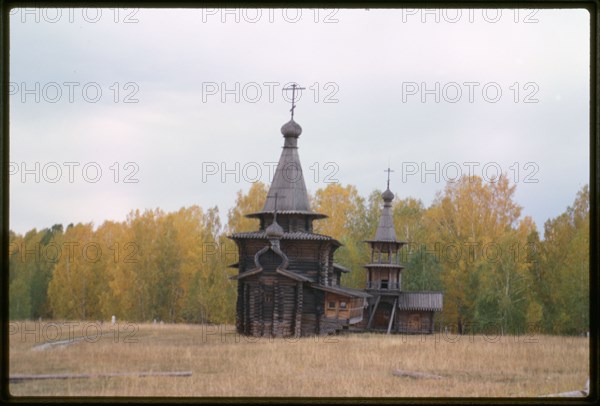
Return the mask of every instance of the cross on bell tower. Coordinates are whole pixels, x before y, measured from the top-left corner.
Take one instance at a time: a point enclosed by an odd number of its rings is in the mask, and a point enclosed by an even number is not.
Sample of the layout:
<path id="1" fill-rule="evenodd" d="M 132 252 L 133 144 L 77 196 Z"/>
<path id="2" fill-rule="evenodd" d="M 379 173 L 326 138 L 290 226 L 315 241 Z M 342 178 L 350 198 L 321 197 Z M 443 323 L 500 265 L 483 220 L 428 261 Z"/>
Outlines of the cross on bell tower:
<path id="1" fill-rule="evenodd" d="M 395 171 L 393 170 L 391 170 L 388 165 L 388 168 L 383 172 L 387 172 L 387 188 L 389 191 L 390 177 L 390 173 Z"/>
<path id="2" fill-rule="evenodd" d="M 294 110 L 296 106 L 295 104 L 295 100 L 296 90 L 305 90 L 305 88 L 301 87 L 300 87 L 295 83 L 293 83 L 290 87 L 282 89 L 286 91 L 288 90 L 292 90 L 292 106 L 290 110 L 291 114 L 291 119 L 293 119 L 294 115 Z"/>

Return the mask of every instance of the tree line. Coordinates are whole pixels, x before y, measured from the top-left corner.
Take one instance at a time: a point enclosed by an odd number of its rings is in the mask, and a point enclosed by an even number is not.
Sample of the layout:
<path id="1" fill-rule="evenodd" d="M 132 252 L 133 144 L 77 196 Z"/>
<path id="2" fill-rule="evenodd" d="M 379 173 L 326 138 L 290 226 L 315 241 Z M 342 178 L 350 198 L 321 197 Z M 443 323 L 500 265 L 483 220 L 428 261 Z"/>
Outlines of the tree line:
<path id="1" fill-rule="evenodd" d="M 234 232 L 257 230 L 259 221 L 243 216 L 261 209 L 269 189 L 257 181 L 246 193 L 238 192 L 235 206 L 228 211 L 226 225 L 221 224 L 218 208 L 187 207 L 175 212 L 165 212 L 160 209 L 130 212 L 124 222 L 106 221 L 95 229 L 93 223 L 57 225 L 41 230 L 33 229 L 22 235 L 10 231 L 9 252 L 9 314 L 11 319 L 63 319 L 108 320 L 113 314 L 122 320 L 200 323 L 231 323 L 235 322 L 236 282 L 229 279 L 238 270 L 229 266 L 237 262 L 237 246 L 226 236 Z M 397 197 L 392 204 L 397 238 L 407 242 L 401 253 L 405 268 L 402 273 L 402 290 L 439 290 L 444 292 L 444 308 L 437 320 L 453 326 L 461 333 L 494 331 L 509 334 L 523 333 L 531 330 L 551 334 L 581 334 L 589 331 L 589 190 L 587 185 L 581 188 L 565 212 L 545 222 L 542 238 L 532 219 L 521 215 L 522 208 L 514 201 L 515 186 L 502 176 L 495 182 L 485 182 L 475 175 L 447 185 L 426 208 L 419 199 Z M 344 245 L 336 252 L 335 261 L 351 269 L 342 279 L 342 285 L 364 289 L 366 278 L 363 265 L 369 261 L 370 251 L 364 241 L 372 237 L 377 226 L 382 203 L 379 189 L 363 197 L 354 186 L 334 183 L 319 189 L 310 197 L 313 210 L 330 216 L 314 223 L 315 231 L 338 239 Z"/>

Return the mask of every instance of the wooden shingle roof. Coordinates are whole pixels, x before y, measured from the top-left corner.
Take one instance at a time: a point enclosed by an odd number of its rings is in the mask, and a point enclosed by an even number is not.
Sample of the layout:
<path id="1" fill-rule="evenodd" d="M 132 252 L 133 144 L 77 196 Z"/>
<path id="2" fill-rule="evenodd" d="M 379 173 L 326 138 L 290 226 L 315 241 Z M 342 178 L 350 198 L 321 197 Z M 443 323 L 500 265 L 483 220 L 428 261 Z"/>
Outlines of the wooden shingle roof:
<path id="1" fill-rule="evenodd" d="M 315 283 L 310 285 L 312 288 L 320 290 L 337 294 L 344 296 L 351 297 L 361 297 L 365 298 L 372 297 L 372 295 L 368 293 L 363 290 L 359 290 L 345 287 L 337 286 L 327 286 Z"/>
<path id="2" fill-rule="evenodd" d="M 404 264 L 384 263 L 370 263 L 363 266 L 366 268 L 381 268 L 400 269 L 404 269 L 405 265 Z"/>
<path id="3" fill-rule="evenodd" d="M 280 239 L 285 240 L 308 240 L 327 241 L 331 241 L 335 244 L 341 245 L 337 240 L 329 236 L 324 235 L 315 233 L 299 232 L 284 232 Z M 229 236 L 229 238 L 234 239 L 261 239 L 268 240 L 267 232 L 263 231 L 254 231 L 250 232 L 243 232 L 235 233 Z"/>
<path id="4" fill-rule="evenodd" d="M 327 218 L 328 216 L 324 214 L 318 213 L 312 211 L 292 210 L 279 210 L 279 202 L 278 205 L 277 215 L 292 215 L 297 214 L 318 219 Z M 246 213 L 245 217 L 252 218 L 259 218 L 267 214 L 274 214 L 274 210 L 261 211 L 247 214 Z"/>
<path id="5" fill-rule="evenodd" d="M 398 308 L 401 310 L 418 310 L 441 311 L 443 306 L 443 296 L 442 292 L 400 292 L 398 299 Z"/>
<path id="6" fill-rule="evenodd" d="M 338 263 L 333 262 L 333 268 L 345 273 L 347 273 L 351 272 L 351 270 L 345 267 Z"/>
<path id="7" fill-rule="evenodd" d="M 266 199 L 262 212 L 273 212 L 276 208 L 279 213 L 290 211 L 295 211 L 309 213 L 313 213 L 310 207 L 308 196 L 298 152 L 297 142 L 302 130 L 300 126 L 292 119 L 284 125 L 281 130 L 285 140 L 278 164 L 274 174 L 272 182 L 267 196 L 278 196 L 277 202 L 275 199 Z"/>
<path id="8" fill-rule="evenodd" d="M 396 237 L 391 207 L 391 202 L 393 198 L 393 194 L 388 189 L 381 195 L 384 199 L 384 204 L 379 221 L 378 227 L 374 239 L 376 241 L 389 241 L 394 242 L 396 241 Z"/>
<path id="9" fill-rule="evenodd" d="M 244 215 L 249 218 L 265 218 L 265 215 L 274 214 L 276 209 L 278 215 L 300 215 L 307 218 L 314 219 L 326 218 L 326 215 L 314 212 L 311 209 L 302 169 L 298 152 L 298 138 L 302 132 L 302 127 L 292 119 L 282 126 L 281 131 L 284 137 L 284 145 L 262 210 Z"/>

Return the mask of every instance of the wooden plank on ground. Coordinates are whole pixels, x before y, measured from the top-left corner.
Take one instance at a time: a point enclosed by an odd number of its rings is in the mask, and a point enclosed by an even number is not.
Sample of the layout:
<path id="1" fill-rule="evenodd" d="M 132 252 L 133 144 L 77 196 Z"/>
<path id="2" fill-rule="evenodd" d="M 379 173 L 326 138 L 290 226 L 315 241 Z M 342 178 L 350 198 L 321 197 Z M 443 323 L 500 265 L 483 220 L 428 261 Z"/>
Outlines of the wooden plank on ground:
<path id="1" fill-rule="evenodd" d="M 160 376 L 177 377 L 188 377 L 192 375 L 192 371 L 158 371 L 154 372 L 150 371 L 151 372 L 134 372 L 112 373 L 86 374 L 40 374 L 36 375 L 20 374 L 13 374 L 9 376 L 9 381 L 13 382 L 17 382 L 31 380 L 64 379 L 86 379 L 106 377 L 129 377 L 133 376 L 142 377 Z"/>
<path id="2" fill-rule="evenodd" d="M 437 375 L 429 373 L 415 371 L 397 370 L 396 370 L 391 373 L 395 376 L 406 377 L 416 378 L 427 379 L 442 379 L 442 376 Z"/>

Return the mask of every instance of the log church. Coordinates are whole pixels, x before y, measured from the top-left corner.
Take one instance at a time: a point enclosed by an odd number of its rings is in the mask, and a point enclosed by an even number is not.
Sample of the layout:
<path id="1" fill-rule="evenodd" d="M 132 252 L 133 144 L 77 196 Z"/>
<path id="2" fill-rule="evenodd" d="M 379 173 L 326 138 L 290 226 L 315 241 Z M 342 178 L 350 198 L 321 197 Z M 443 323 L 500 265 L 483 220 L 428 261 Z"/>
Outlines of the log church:
<path id="1" fill-rule="evenodd" d="M 334 261 L 334 253 L 342 244 L 334 238 L 313 232 L 313 222 L 328 216 L 311 210 L 298 152 L 298 139 L 303 129 L 294 120 L 296 84 L 291 86 L 292 98 L 291 119 L 281 127 L 284 144 L 263 209 L 245 216 L 259 220 L 259 230 L 235 233 L 229 236 L 238 245 L 239 261 L 231 266 L 238 268 L 238 273 L 231 278 L 237 281 L 236 327 L 239 334 L 255 336 L 276 336 L 280 337 L 334 334 L 342 330 L 369 330 L 399 333 L 433 332 L 433 313 L 442 309 L 442 294 L 438 292 L 417 292 L 407 293 L 401 291 L 401 266 L 398 260 L 398 252 L 404 243 L 396 240 L 391 211 L 392 192 L 387 189 L 383 194 L 384 206 L 375 238 L 368 242 L 372 250 L 371 263 L 367 264 L 367 283 L 365 291 L 341 286 L 341 275 L 351 271 Z"/>

